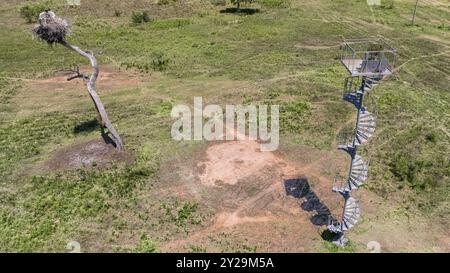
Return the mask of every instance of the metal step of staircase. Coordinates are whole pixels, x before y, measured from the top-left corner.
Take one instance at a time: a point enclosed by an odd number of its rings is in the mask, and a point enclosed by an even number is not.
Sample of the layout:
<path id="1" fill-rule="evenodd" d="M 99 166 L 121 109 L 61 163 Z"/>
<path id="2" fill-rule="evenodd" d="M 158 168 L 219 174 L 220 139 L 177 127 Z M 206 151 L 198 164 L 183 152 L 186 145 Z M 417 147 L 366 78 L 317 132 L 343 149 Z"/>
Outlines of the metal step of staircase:
<path id="1" fill-rule="evenodd" d="M 357 201 L 352 197 L 347 197 L 343 209 L 342 222 L 340 222 L 333 217 L 330 217 L 327 226 L 328 230 L 334 233 L 341 233 L 353 227 L 358 221 L 360 217 L 360 207 Z"/>
<path id="2" fill-rule="evenodd" d="M 348 102 L 353 104 L 356 108 L 359 108 L 361 105 L 361 96 L 356 92 L 352 92 L 350 93 L 344 93 L 343 95 L 343 99 Z"/>
<path id="3" fill-rule="evenodd" d="M 360 187 L 367 178 L 368 172 L 368 167 L 366 163 L 364 161 L 361 156 L 357 155 L 356 154 L 353 160 L 350 172 L 345 189 L 345 191 L 351 191 L 356 188 Z"/>
<path id="4" fill-rule="evenodd" d="M 373 135 L 375 131 L 376 123 L 376 116 L 372 113 L 364 110 L 360 112 L 359 120 L 357 126 L 356 134 L 355 139 L 355 145 L 361 145 L 367 142 Z"/>
<path id="5" fill-rule="evenodd" d="M 377 77 L 367 77 L 364 81 L 363 88 L 364 86 L 363 91 L 369 91 L 371 90 L 378 85 L 378 82 L 383 78 Z"/>
<path id="6" fill-rule="evenodd" d="M 349 197 L 346 201 L 343 216 L 343 220 L 341 226 L 341 231 L 345 231 L 349 229 L 355 225 L 358 221 L 360 216 L 360 209 L 359 205 L 356 200 L 352 197 Z"/>

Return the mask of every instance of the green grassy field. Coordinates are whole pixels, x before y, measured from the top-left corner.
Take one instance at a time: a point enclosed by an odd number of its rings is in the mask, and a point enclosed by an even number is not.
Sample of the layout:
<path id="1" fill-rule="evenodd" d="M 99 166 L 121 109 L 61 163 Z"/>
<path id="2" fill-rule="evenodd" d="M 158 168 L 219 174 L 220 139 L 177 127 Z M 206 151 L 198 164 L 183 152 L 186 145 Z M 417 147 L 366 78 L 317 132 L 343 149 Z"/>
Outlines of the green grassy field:
<path id="1" fill-rule="evenodd" d="M 219 12 L 226 7 L 206 1 L 128 1 L 95 0 L 70 9 L 63 1 L 48 1 L 55 12 L 71 21 L 73 28 L 69 41 L 96 53 L 101 67 L 113 67 L 124 75 L 139 75 L 139 84 L 107 85 L 111 90 L 98 89 L 113 123 L 126 140 L 126 149 L 134 153 L 136 160 L 131 165 L 105 169 L 43 170 L 42 165 L 59 148 L 100 136 L 94 110 L 82 84 L 66 83 L 63 91 L 45 90 L 45 79 L 54 77 L 58 71 L 80 64 L 87 65 L 86 61 L 58 45 L 51 47 L 32 39 L 31 26 L 20 14 L 20 7 L 44 1 L 13 1 L 0 3 L 0 251 L 15 252 L 42 251 L 64 251 L 68 240 L 82 241 L 83 251 L 160 251 L 160 247 L 173 239 L 202 228 L 212 217 L 212 211 L 195 200 L 164 192 L 163 176 L 173 158 L 188 156 L 205 143 L 176 144 L 170 137 L 171 107 L 179 103 L 192 104 L 193 96 L 202 96 L 206 103 L 227 104 L 279 104 L 281 108 L 281 151 L 299 145 L 320 151 L 333 150 L 336 136 L 342 125 L 352 121 L 353 109 L 339 98 L 346 70 L 339 64 L 339 44 L 343 39 L 380 35 L 390 40 L 398 50 L 397 73 L 388 81 L 378 86 L 374 93 L 378 110 L 377 136 L 370 142 L 371 164 L 366 190 L 396 210 L 372 212 L 373 226 L 404 221 L 414 230 L 414 219 L 421 219 L 432 226 L 431 230 L 445 230 L 449 223 L 450 176 L 450 4 L 446 1 L 425 1 L 419 9 L 415 26 L 409 25 L 415 1 L 382 1 L 383 5 L 370 7 L 362 0 L 261 0 L 251 5 L 260 11 L 251 15 Z M 259 245 L 225 234 L 211 239 L 217 251 L 257 251 L 272 250 L 266 242 Z M 403 246 L 390 251 L 436 251 L 432 242 L 428 245 Z M 139 25 L 132 22 L 132 12 L 148 11 L 150 21 Z M 364 244 L 356 237 L 349 251 L 364 251 Z M 316 251 L 337 251 L 324 242 L 311 247 Z M 212 250 L 198 245 L 191 245 L 183 250 L 199 252 Z M 448 230 L 432 236 L 449 241 Z M 80 124 L 89 124 L 77 131 Z"/>

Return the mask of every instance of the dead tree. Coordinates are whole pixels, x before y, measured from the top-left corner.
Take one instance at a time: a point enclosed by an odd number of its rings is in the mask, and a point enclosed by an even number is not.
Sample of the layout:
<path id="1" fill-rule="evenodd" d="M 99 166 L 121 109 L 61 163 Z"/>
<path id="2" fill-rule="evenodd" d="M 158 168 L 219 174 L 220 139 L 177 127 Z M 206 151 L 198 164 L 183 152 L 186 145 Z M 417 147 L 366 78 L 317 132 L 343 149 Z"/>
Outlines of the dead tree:
<path id="1" fill-rule="evenodd" d="M 39 24 L 33 30 L 34 35 L 38 38 L 52 45 L 55 44 L 60 44 L 86 58 L 90 61 L 91 66 L 93 70 L 93 73 L 89 75 L 82 74 L 77 66 L 76 70 L 71 70 L 72 74 L 67 80 L 69 81 L 78 78 L 83 79 L 85 83 L 90 96 L 95 106 L 102 129 L 102 133 L 105 133 L 103 129 L 107 129 L 111 138 L 115 144 L 116 148 L 120 150 L 123 149 L 123 143 L 120 136 L 111 123 L 107 113 L 96 91 L 96 83 L 99 73 L 97 61 L 93 53 L 89 51 L 84 51 L 77 47 L 67 42 L 65 38 L 70 30 L 70 25 L 66 20 L 56 16 L 52 11 L 46 10 L 39 15 Z"/>

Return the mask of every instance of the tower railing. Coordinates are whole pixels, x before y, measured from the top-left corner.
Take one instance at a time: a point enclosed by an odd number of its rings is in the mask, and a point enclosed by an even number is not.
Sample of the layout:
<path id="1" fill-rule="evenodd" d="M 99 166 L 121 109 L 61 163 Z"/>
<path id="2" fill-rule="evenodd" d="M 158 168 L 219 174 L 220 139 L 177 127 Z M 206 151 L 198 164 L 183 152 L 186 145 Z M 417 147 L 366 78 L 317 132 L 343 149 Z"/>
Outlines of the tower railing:
<path id="1" fill-rule="evenodd" d="M 384 38 L 372 38 L 370 39 L 359 39 L 345 40 L 341 47 L 341 62 L 352 76 L 388 75 L 392 74 L 396 56 L 396 51 Z"/>

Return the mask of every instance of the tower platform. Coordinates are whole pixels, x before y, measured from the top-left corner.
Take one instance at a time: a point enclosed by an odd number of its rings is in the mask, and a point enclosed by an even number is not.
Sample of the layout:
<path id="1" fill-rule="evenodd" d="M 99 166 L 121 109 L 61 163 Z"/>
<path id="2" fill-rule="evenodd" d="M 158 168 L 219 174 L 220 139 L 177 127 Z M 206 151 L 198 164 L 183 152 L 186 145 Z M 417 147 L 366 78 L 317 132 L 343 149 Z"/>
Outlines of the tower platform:
<path id="1" fill-rule="evenodd" d="M 395 61 L 396 50 L 391 46 L 382 38 L 370 38 L 368 39 L 357 39 L 345 40 L 341 47 L 341 62 L 346 68 L 350 75 L 355 77 L 362 76 L 368 76 L 370 77 L 392 75 Z"/>

